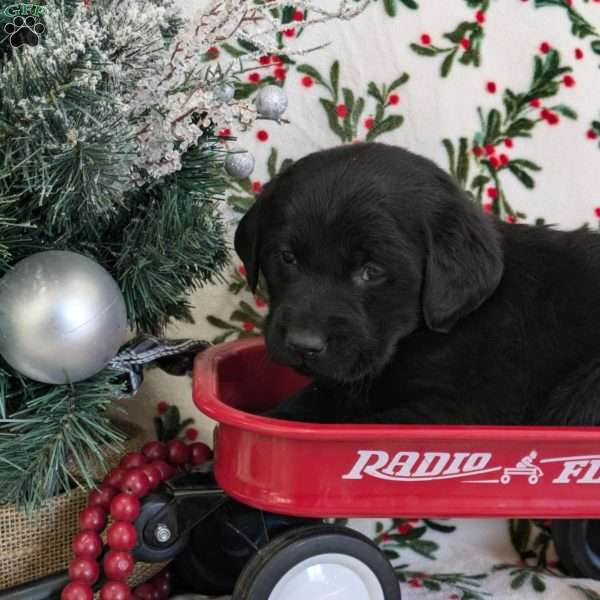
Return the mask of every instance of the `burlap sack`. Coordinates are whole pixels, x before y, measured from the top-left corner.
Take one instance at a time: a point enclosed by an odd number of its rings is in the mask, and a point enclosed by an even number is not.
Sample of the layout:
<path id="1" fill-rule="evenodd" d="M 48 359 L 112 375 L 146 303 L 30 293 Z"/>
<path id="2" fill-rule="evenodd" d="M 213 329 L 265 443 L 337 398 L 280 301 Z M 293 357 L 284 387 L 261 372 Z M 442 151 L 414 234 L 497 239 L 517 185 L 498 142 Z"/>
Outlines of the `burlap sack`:
<path id="1" fill-rule="evenodd" d="M 71 542 L 78 529 L 78 515 L 87 503 L 88 490 L 74 489 L 70 493 L 60 495 L 47 501 L 37 510 L 31 519 L 11 505 L 0 505 L 0 590 L 19 585 L 66 569 L 72 557 L 71 550 Z M 143 430 L 131 423 L 115 419 L 116 423 L 128 436 L 122 452 L 117 451 L 107 453 L 109 468 L 115 466 L 125 452 L 138 451 L 146 441 Z M 131 579 L 132 586 L 142 582 L 160 570 L 164 565 L 156 564 L 148 565 L 139 563 Z M 99 467 L 96 473 L 98 478 L 103 475 Z"/>

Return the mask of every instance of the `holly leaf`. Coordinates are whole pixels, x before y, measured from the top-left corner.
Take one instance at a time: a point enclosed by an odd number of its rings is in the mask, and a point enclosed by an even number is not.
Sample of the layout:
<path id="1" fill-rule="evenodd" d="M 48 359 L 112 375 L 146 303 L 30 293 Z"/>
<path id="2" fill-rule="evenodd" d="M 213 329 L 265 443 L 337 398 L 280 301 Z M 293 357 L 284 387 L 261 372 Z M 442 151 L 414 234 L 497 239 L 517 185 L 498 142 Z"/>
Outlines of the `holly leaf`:
<path id="1" fill-rule="evenodd" d="M 442 77 L 447 77 L 451 69 L 453 61 L 455 57 L 457 50 L 455 49 L 446 56 L 441 65 L 440 72 Z"/>
<path id="2" fill-rule="evenodd" d="M 290 23 L 293 19 L 295 12 L 295 7 L 290 5 L 283 7 L 281 21 L 282 24 L 285 24 Z"/>
<path id="3" fill-rule="evenodd" d="M 277 161 L 277 151 L 275 147 L 272 147 L 267 163 L 267 170 L 270 178 L 272 178 L 276 175 L 277 171 L 276 165 Z"/>
<path id="4" fill-rule="evenodd" d="M 456 173 L 458 181 L 464 186 L 465 183 L 468 177 L 469 166 L 468 147 L 468 142 L 466 137 L 461 137 L 459 141 L 459 147 L 457 160 Z"/>
<path id="5" fill-rule="evenodd" d="M 490 180 L 491 179 L 487 176 L 483 175 L 477 175 L 473 180 L 470 185 L 471 189 L 475 189 L 480 188 L 487 184 Z"/>
<path id="6" fill-rule="evenodd" d="M 227 43 L 224 43 L 220 45 L 221 49 L 225 50 L 226 52 L 235 58 L 237 58 L 243 56 L 247 54 L 244 50 L 240 50 L 232 45 Z"/>
<path id="7" fill-rule="evenodd" d="M 418 9 L 418 5 L 416 1 L 414 0 L 400 0 L 406 7 L 412 10 L 414 10 Z"/>
<path id="8" fill-rule="evenodd" d="M 508 128 L 506 132 L 507 137 L 530 137 L 529 131 L 534 127 L 535 123 L 533 120 L 525 118 L 520 118 L 513 122 Z"/>
<path id="9" fill-rule="evenodd" d="M 367 90 L 368 95 L 374 98 L 378 103 L 384 104 L 385 100 L 382 95 L 379 89 L 375 83 L 371 81 L 368 85 Z"/>
<path id="10" fill-rule="evenodd" d="M 391 91 L 399 87 L 404 84 L 408 81 L 410 77 L 408 73 L 403 73 L 402 75 L 393 81 L 392 82 L 389 87 L 389 91 Z"/>
<path id="11" fill-rule="evenodd" d="M 440 591 L 441 589 L 441 585 L 437 582 L 433 580 L 429 579 L 423 579 L 422 582 L 424 587 L 432 591 Z"/>
<path id="12" fill-rule="evenodd" d="M 335 98 L 337 98 L 338 94 L 339 78 L 339 61 L 335 60 L 330 69 L 330 80 L 332 88 L 333 89 Z"/>
<path id="13" fill-rule="evenodd" d="M 541 167 L 535 163 L 527 159 L 515 159 L 511 161 L 512 164 L 517 165 L 525 169 L 536 171 L 541 171 Z"/>
<path id="14" fill-rule="evenodd" d="M 430 47 L 420 45 L 415 43 L 411 43 L 410 48 L 416 53 L 423 56 L 434 56 L 438 53 L 436 50 Z"/>
<path id="15" fill-rule="evenodd" d="M 356 127 L 364 109 L 365 103 L 364 99 L 360 96 L 356 101 L 353 110 L 351 114 L 351 122 L 352 132 L 356 131 Z"/>
<path id="16" fill-rule="evenodd" d="M 383 550 L 383 554 L 390 560 L 394 560 L 398 558 L 399 558 L 400 555 L 395 551 L 390 549 L 384 548 Z"/>
<path id="17" fill-rule="evenodd" d="M 414 540 L 410 543 L 410 548 L 414 551 L 423 556 L 427 558 L 434 559 L 433 551 L 434 553 L 439 547 L 437 543 L 427 540 L 418 539 Z"/>
<path id="18" fill-rule="evenodd" d="M 313 67 L 307 64 L 302 64 L 297 67 L 297 71 L 301 73 L 305 74 L 309 76 L 322 85 L 329 89 L 329 85 L 324 81 L 320 73 Z"/>
<path id="19" fill-rule="evenodd" d="M 443 38 L 444 37 L 457 45 L 465 36 L 466 32 L 471 30 L 477 25 L 471 22 L 463 21 L 451 32 L 444 34 Z"/>
<path id="20" fill-rule="evenodd" d="M 546 590 L 546 586 L 542 578 L 537 575 L 538 574 L 533 574 L 531 580 L 531 582 L 532 586 L 535 591 L 540 593 L 545 591 Z"/>
<path id="21" fill-rule="evenodd" d="M 534 189 L 535 185 L 534 181 L 530 175 L 513 163 L 509 163 L 508 168 L 527 189 Z"/>
<path id="22" fill-rule="evenodd" d="M 404 120 L 404 117 L 400 115 L 391 115 L 386 118 L 376 123 L 373 127 L 368 133 L 366 139 L 367 141 L 371 141 L 375 139 L 380 135 L 387 132 L 391 131 L 401 126 Z"/>
<path id="23" fill-rule="evenodd" d="M 590 45 L 593 52 L 600 55 L 600 40 L 593 40 Z"/>
<path id="24" fill-rule="evenodd" d="M 488 115 L 486 127 L 486 137 L 485 135 L 486 142 L 492 142 L 498 137 L 499 133 L 501 117 L 500 112 L 496 109 L 491 109 Z"/>
<path id="25" fill-rule="evenodd" d="M 427 526 L 431 529 L 438 532 L 443 533 L 451 533 L 456 530 L 456 526 L 446 525 L 427 519 L 423 520 Z"/>
<path id="26" fill-rule="evenodd" d="M 396 16 L 397 12 L 396 11 L 396 0 L 384 0 L 384 7 L 387 14 L 391 17 L 392 17 Z"/>
<path id="27" fill-rule="evenodd" d="M 521 571 L 511 582 L 511 588 L 516 590 L 517 589 L 521 588 L 526 580 L 529 576 L 529 572 L 527 571 Z"/>
<path id="28" fill-rule="evenodd" d="M 220 329 L 231 329 L 231 325 L 223 320 L 219 318 L 215 317 L 211 315 L 207 315 L 205 319 L 209 322 L 208 323 Z"/>
<path id="29" fill-rule="evenodd" d="M 351 141 L 346 139 L 344 129 L 340 126 L 338 118 L 336 111 L 336 105 L 331 101 L 321 97 L 320 102 L 325 110 L 328 118 L 329 125 L 332 131 L 343 141 Z"/>
<path id="30" fill-rule="evenodd" d="M 445 148 L 448 158 L 449 170 L 452 174 L 456 174 L 455 163 L 455 154 L 454 147 L 452 143 L 449 139 L 445 138 L 442 141 Z"/>
<path id="31" fill-rule="evenodd" d="M 255 53 L 259 51 L 259 47 L 252 43 L 245 40 L 241 38 L 238 38 L 237 41 L 238 45 L 250 53 Z"/>
<path id="32" fill-rule="evenodd" d="M 571 108 L 563 104 L 559 104 L 552 107 L 553 110 L 561 114 L 566 117 L 574 120 L 577 119 L 577 113 Z"/>

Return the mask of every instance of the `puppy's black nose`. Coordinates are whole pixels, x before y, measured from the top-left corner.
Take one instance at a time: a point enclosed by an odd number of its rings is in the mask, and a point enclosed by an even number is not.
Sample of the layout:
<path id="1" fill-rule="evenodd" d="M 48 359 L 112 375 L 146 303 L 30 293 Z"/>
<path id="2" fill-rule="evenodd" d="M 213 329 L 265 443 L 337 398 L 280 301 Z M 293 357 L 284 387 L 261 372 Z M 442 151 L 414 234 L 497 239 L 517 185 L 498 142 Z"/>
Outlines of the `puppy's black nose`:
<path id="1" fill-rule="evenodd" d="M 326 345 L 326 341 L 324 337 L 314 332 L 303 330 L 289 330 L 286 337 L 286 344 L 292 349 L 300 354 L 311 355 L 316 355 L 322 353 L 325 349 Z"/>

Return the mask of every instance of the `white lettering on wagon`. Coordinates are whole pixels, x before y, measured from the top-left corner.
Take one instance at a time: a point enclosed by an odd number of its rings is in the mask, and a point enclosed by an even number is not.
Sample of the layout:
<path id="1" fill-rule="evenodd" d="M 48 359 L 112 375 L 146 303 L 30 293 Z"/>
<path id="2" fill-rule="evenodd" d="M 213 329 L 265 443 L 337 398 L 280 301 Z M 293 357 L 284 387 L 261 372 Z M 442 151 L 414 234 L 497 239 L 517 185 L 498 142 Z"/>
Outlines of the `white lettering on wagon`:
<path id="1" fill-rule="evenodd" d="M 562 469 L 558 476 L 552 480 L 552 483 L 562 484 L 566 484 L 574 482 L 578 484 L 600 484 L 600 455 L 585 455 L 583 456 L 560 457 L 554 458 L 544 459 L 539 462 L 544 463 L 562 463 Z"/>
<path id="2" fill-rule="evenodd" d="M 402 451 L 392 455 L 382 450 L 359 450 L 357 459 L 350 471 L 343 475 L 342 479 L 362 479 L 365 475 L 385 480 L 406 481 L 423 481 L 445 479 L 484 474 L 500 471 L 502 467 L 487 467 L 492 457 L 492 453 L 436 452 L 424 452 Z"/>

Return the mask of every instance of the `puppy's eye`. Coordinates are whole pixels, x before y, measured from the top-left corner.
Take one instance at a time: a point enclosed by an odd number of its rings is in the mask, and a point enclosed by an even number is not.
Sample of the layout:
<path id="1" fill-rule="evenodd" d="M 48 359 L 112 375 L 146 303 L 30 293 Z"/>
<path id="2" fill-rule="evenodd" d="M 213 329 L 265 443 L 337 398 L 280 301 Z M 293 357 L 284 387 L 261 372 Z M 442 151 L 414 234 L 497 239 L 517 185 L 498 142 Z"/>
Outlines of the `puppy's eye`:
<path id="1" fill-rule="evenodd" d="M 360 272 L 360 278 L 361 282 L 376 282 L 381 280 L 385 277 L 385 273 L 384 269 L 377 265 L 372 263 L 366 263 Z"/>
<path id="2" fill-rule="evenodd" d="M 283 262 L 290 265 L 294 265 L 298 263 L 297 262 L 296 258 L 292 252 L 290 251 L 282 251 L 280 256 Z"/>

